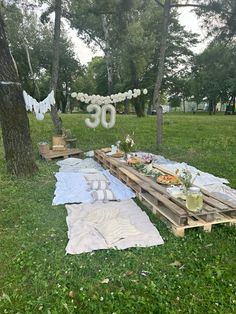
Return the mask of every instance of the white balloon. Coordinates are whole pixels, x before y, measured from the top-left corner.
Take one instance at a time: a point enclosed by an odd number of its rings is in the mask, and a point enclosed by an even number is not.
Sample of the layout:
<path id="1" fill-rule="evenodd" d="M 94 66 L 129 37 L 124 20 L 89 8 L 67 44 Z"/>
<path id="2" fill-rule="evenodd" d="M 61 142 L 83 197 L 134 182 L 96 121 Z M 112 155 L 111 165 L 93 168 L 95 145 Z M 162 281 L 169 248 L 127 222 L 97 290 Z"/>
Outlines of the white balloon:
<path id="1" fill-rule="evenodd" d="M 102 107 L 101 116 L 101 123 L 103 127 L 108 129 L 112 128 L 115 124 L 116 120 L 116 111 L 114 106 L 107 104 L 109 105 L 105 105 Z M 107 112 L 110 112 L 110 122 L 107 122 L 106 120 L 106 116 Z"/>
<path id="2" fill-rule="evenodd" d="M 44 119 L 44 115 L 41 113 L 36 113 L 36 119 L 39 120 L 43 120 Z"/>
<path id="3" fill-rule="evenodd" d="M 101 108 L 101 107 L 95 104 L 91 104 L 87 106 L 87 110 L 89 113 L 95 110 L 95 113 L 93 114 L 91 114 L 91 118 L 90 118 L 86 118 L 85 120 L 85 124 L 90 128 L 95 128 L 100 124 Z M 90 120 L 92 119 L 94 119 L 94 121 Z"/>
<path id="4" fill-rule="evenodd" d="M 72 92 L 71 95 L 72 98 L 76 98 L 77 97 L 77 93 L 76 92 Z"/>

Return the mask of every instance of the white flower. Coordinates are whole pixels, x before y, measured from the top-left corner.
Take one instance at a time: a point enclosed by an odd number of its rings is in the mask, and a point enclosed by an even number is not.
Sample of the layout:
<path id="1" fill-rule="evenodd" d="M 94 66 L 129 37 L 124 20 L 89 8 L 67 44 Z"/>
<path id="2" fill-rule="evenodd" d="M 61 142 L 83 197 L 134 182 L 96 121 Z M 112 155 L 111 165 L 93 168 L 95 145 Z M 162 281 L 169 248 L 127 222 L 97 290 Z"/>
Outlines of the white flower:
<path id="1" fill-rule="evenodd" d="M 143 93 L 145 96 L 148 92 L 148 91 L 145 87 L 145 89 L 143 89 Z"/>

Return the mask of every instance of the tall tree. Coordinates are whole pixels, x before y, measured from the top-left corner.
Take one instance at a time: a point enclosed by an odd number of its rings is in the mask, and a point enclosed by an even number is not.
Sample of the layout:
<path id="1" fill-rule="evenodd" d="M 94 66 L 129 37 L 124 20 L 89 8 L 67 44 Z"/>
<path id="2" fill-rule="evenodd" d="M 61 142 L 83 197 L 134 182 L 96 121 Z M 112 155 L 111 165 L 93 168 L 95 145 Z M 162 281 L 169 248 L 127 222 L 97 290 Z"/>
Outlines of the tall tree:
<path id="1" fill-rule="evenodd" d="M 8 171 L 15 175 L 32 175 L 37 169 L 34 159 L 30 134 L 29 123 L 28 119 L 22 94 L 21 84 L 20 84 L 16 65 L 11 55 L 7 41 L 2 13 L 1 4 L 0 5 L 0 52 L 1 50 L 0 59 L 0 119 L 2 130 L 5 153 L 5 157 Z"/>
<path id="2" fill-rule="evenodd" d="M 157 118 L 157 144 L 161 146 L 163 139 L 163 115 L 162 108 L 160 105 L 160 101 L 161 95 L 160 95 L 163 78 L 164 72 L 164 65 L 167 46 L 167 42 L 169 23 L 170 18 L 171 0 L 165 0 L 165 2 L 163 6 L 163 17 L 164 15 L 163 24 L 162 36 L 161 40 L 160 51 L 158 69 L 155 86 L 153 96 L 153 107 L 156 108 Z"/>
<path id="3" fill-rule="evenodd" d="M 51 87 L 54 91 L 56 94 L 58 81 L 59 65 L 59 52 L 60 42 L 61 26 L 62 4 L 62 0 L 55 0 L 55 16 L 54 29 L 53 48 L 52 52 L 53 52 L 52 66 Z M 52 106 L 50 111 L 53 123 L 57 134 L 62 134 L 62 121 L 58 114 L 56 106 Z"/>
<path id="4" fill-rule="evenodd" d="M 163 28 L 160 48 L 159 63 L 155 86 L 153 98 L 153 107 L 156 108 L 157 116 L 157 131 L 156 142 L 159 147 L 163 141 L 163 130 L 162 132 L 163 117 L 162 110 L 160 106 L 160 96 L 163 78 L 164 72 L 165 59 L 166 55 L 168 33 L 171 9 L 173 8 L 190 7 L 194 7 L 198 8 L 204 6 L 201 4 L 197 4 L 193 3 L 189 4 L 188 1 L 184 3 L 180 0 L 174 1 L 176 0 L 164 0 L 164 4 L 161 0 L 155 0 L 158 6 L 163 8 Z"/>

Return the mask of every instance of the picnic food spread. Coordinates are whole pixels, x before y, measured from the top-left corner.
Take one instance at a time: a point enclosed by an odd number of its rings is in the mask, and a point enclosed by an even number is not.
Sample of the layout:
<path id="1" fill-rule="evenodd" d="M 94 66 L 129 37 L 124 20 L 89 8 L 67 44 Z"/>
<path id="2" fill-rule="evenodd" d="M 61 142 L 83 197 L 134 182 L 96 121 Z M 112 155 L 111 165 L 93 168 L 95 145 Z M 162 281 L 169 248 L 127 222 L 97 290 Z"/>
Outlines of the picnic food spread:
<path id="1" fill-rule="evenodd" d="M 161 175 L 157 178 L 157 182 L 161 184 L 170 185 L 176 185 L 180 184 L 179 179 L 178 180 L 177 176 L 166 174 L 168 175 Z"/>
<path id="2" fill-rule="evenodd" d="M 142 158 L 136 156 L 129 158 L 127 161 L 128 165 L 133 165 L 137 164 L 142 163 L 144 162 Z"/>

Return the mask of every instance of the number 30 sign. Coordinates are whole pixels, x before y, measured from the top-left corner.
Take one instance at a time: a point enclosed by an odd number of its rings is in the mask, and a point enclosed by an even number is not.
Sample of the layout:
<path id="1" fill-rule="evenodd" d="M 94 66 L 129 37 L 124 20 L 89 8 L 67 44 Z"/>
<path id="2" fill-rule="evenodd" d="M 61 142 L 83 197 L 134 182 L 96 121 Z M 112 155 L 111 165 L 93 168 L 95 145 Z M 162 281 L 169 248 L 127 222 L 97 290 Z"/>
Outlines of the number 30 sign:
<path id="1" fill-rule="evenodd" d="M 99 105 L 93 104 L 91 104 L 87 106 L 87 111 L 90 113 L 94 111 L 96 112 L 92 114 L 91 113 L 91 117 L 85 119 L 85 124 L 90 128 L 95 128 L 101 123 L 104 128 L 112 128 L 115 124 L 116 115 L 116 111 L 113 105 L 108 104 L 101 107 Z M 110 120 L 108 123 L 106 117 L 107 113 L 110 113 Z"/>

